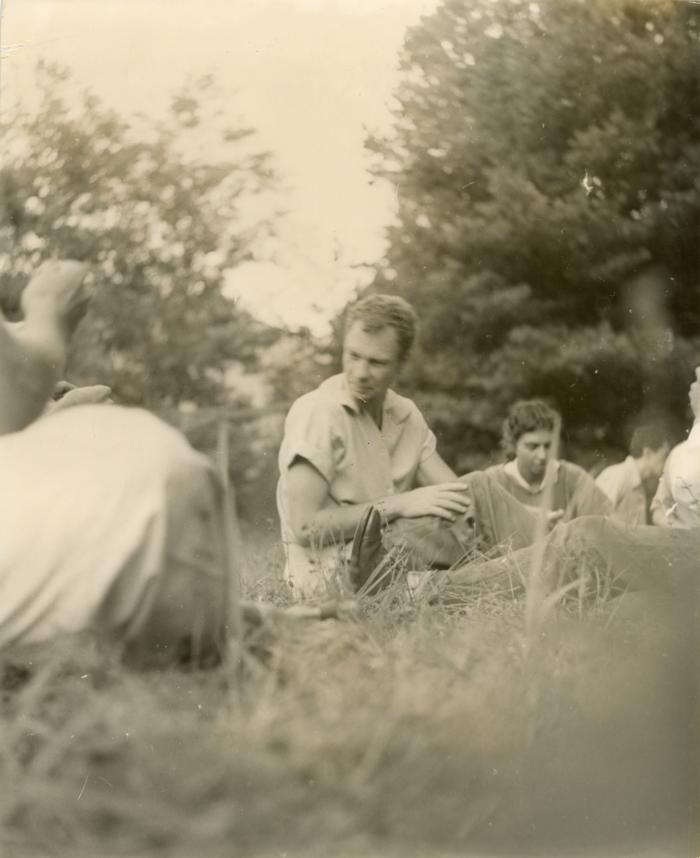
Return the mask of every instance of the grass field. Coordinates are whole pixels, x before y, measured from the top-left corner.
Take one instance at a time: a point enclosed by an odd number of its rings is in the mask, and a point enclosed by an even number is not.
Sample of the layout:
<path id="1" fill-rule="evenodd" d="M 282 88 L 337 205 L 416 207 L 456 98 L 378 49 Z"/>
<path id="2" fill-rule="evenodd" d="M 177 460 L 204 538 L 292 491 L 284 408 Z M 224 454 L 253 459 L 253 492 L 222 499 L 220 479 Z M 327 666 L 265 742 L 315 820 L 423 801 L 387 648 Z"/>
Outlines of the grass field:
<path id="1" fill-rule="evenodd" d="M 676 606 L 654 597 L 628 594 L 621 599 L 552 605 L 534 623 L 525 621 L 523 602 L 501 592 L 475 591 L 457 607 L 431 606 L 397 583 L 343 621 L 309 622 L 281 618 L 249 635 L 241 671 L 232 663 L 206 671 L 137 672 L 123 668 L 116 653 L 89 639 L 64 643 L 21 659 L 5 657 L 0 718 L 0 805 L 2 858 L 33 856 L 257 856 L 261 858 L 488 855 L 696 856 L 693 827 L 696 767 L 693 639 Z M 274 574 L 277 558 L 256 546 L 255 553 L 267 574 L 247 586 L 250 595 L 284 603 L 286 597 Z"/>

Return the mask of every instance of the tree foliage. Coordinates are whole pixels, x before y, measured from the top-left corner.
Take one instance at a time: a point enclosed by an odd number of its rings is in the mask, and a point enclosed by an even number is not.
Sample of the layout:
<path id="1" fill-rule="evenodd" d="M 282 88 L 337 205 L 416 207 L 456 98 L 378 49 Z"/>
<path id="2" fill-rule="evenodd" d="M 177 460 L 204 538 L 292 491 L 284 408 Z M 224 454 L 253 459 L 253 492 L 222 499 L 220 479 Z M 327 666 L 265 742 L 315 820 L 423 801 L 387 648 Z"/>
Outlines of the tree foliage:
<path id="1" fill-rule="evenodd" d="M 698 18 L 675 0 L 480 0 L 446 0 L 409 33 L 403 51 L 393 134 L 368 142 L 377 157 L 376 172 L 397 186 L 399 220 L 390 228 L 388 252 L 371 288 L 399 292 L 415 303 L 422 321 L 422 345 L 414 359 L 415 391 L 439 428 L 454 463 L 466 466 L 495 447 L 500 421 L 510 402 L 518 396 L 547 395 L 562 409 L 566 424 L 588 443 L 620 443 L 628 420 L 653 408 L 683 418 L 688 365 L 699 353 L 696 340 L 700 331 L 700 70 Z"/>
<path id="2" fill-rule="evenodd" d="M 213 81 L 204 78 L 174 95 L 167 117 L 159 121 L 137 117 L 129 122 L 104 106 L 88 91 L 75 105 L 74 84 L 68 71 L 42 64 L 38 69 L 39 102 L 36 110 L 4 112 L 2 119 L 3 160 L 0 169 L 0 302 L 7 313 L 16 310 L 19 293 L 32 270 L 43 258 L 59 256 L 89 260 L 94 280 L 94 299 L 75 343 L 69 371 L 73 381 L 109 383 L 119 401 L 157 407 L 178 405 L 181 401 L 213 405 L 229 399 L 225 375 L 231 360 L 254 365 L 259 345 L 273 334 L 224 297 L 225 272 L 250 257 L 256 236 L 272 227 L 246 218 L 248 200 L 271 189 L 274 179 L 267 154 L 257 149 L 252 131 L 239 123 L 225 124 L 217 140 L 212 117 Z M 202 138 L 225 155 L 215 162 L 202 154 Z"/>

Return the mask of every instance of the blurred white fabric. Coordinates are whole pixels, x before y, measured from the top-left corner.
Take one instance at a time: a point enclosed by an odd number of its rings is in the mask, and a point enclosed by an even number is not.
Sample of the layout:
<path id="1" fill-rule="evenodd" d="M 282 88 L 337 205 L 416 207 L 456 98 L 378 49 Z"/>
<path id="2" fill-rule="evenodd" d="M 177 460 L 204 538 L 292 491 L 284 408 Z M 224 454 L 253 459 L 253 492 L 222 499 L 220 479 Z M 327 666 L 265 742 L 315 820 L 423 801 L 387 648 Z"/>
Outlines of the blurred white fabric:
<path id="1" fill-rule="evenodd" d="M 700 423 L 695 423 L 686 440 L 673 448 L 666 462 L 652 505 L 652 510 L 663 509 L 669 526 L 683 528 L 693 528 L 700 527 Z"/>
<path id="2" fill-rule="evenodd" d="M 221 574 L 220 491 L 209 460 L 192 450 L 179 433 L 145 411 L 108 405 L 84 405 L 47 415 L 20 432 L 0 437 L 0 645 L 38 643 L 62 634 L 92 629 L 127 640 L 135 638 L 144 626 L 166 574 L 183 572 L 197 585 Z M 184 616 L 191 606 L 183 604 Z"/>

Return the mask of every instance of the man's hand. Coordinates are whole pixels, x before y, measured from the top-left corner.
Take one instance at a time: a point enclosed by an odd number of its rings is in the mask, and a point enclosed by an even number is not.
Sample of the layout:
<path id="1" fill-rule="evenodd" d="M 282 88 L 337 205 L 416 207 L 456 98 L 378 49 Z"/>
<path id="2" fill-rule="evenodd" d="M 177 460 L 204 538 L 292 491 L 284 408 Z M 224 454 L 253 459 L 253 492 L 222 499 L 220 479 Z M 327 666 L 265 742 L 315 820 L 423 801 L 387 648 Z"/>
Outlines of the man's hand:
<path id="1" fill-rule="evenodd" d="M 547 526 L 549 530 L 553 529 L 555 525 L 560 522 L 564 514 L 564 509 L 559 509 L 555 510 L 547 511 L 546 516 Z"/>
<path id="2" fill-rule="evenodd" d="M 459 517 L 470 511 L 472 507 L 468 486 L 462 482 L 449 482 L 436 485 L 422 487 L 411 491 L 388 497 L 382 501 L 379 507 L 389 518 L 415 518 L 427 515 L 434 516 L 453 522 Z"/>
<path id="3" fill-rule="evenodd" d="M 53 413 L 60 410 L 80 405 L 109 403 L 113 402 L 111 397 L 112 391 L 107 385 L 96 385 L 81 387 L 77 387 L 65 381 L 60 381 L 54 389 L 53 399 L 47 406 L 45 414 Z"/>
<path id="4" fill-rule="evenodd" d="M 21 304 L 27 321 L 37 318 L 46 319 L 58 324 L 66 336 L 70 336 L 79 322 L 85 314 L 89 300 L 89 294 L 84 282 L 88 269 L 86 264 L 73 260 L 50 260 L 42 263 L 25 288 L 21 297 Z"/>
<path id="5" fill-rule="evenodd" d="M 367 502 L 355 504 L 339 504 L 330 500 L 328 482 L 311 464 L 299 458 L 291 466 L 288 473 L 288 487 L 290 502 L 290 525 L 300 545 L 325 544 L 352 539 L 367 508 Z M 424 516 L 434 516 L 453 523 L 460 516 L 473 512 L 469 486 L 460 480 L 429 486 L 371 501 L 385 520 L 392 521 L 400 517 L 417 518 Z"/>
<path id="6" fill-rule="evenodd" d="M 678 503 L 674 503 L 669 507 L 667 507 L 660 505 L 652 509 L 652 513 L 651 517 L 653 526 L 664 527 L 669 528 L 674 526 L 675 513 L 678 506 Z"/>

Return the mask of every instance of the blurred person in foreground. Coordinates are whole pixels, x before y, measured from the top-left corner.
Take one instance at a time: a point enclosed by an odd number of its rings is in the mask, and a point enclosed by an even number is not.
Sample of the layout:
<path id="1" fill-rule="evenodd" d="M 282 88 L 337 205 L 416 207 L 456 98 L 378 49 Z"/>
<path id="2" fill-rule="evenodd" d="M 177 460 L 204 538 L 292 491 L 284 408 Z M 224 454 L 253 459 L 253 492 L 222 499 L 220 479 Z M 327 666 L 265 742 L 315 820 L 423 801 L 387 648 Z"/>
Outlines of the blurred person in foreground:
<path id="1" fill-rule="evenodd" d="M 551 511 L 550 519 L 552 523 L 558 520 L 568 521 L 583 515 L 608 515 L 612 510 L 611 503 L 589 474 L 578 465 L 552 456 L 555 439 L 561 425 L 561 416 L 542 399 L 519 400 L 513 404 L 503 424 L 502 442 L 507 462 L 486 468 L 486 472 L 524 506 L 541 508 L 547 500 Z"/>
<path id="2" fill-rule="evenodd" d="M 46 261 L 31 278 L 22 295 L 23 322 L 9 324 L 0 313 L 0 560 L 0 649 L 53 642 L 63 635 L 93 631 L 124 646 L 126 657 L 139 663 L 162 664 L 188 657 L 195 660 L 217 658 L 226 643 L 233 607 L 226 574 L 227 560 L 221 487 L 209 459 L 194 451 L 179 433 L 144 410 L 103 404 L 110 398 L 107 387 L 77 388 L 61 382 L 69 339 L 86 309 L 88 295 L 84 284 L 87 267 L 78 261 Z M 275 609 L 248 604 L 238 606 L 245 622 L 256 624 Z M 319 619 L 333 611 L 315 611 Z"/>
<path id="3" fill-rule="evenodd" d="M 604 468 L 596 478 L 596 483 L 612 502 L 616 519 L 631 525 L 652 524 L 651 503 L 657 488 L 670 448 L 667 429 L 659 424 L 642 424 L 635 428 L 630 441 L 629 454 L 624 461 Z"/>
<path id="4" fill-rule="evenodd" d="M 94 630 L 122 642 L 132 650 L 174 651 L 182 639 L 193 634 L 199 647 L 219 646 L 225 615 L 223 548 L 218 485 L 208 461 L 192 450 L 178 433 L 144 411 L 96 403 L 84 390 L 58 390 L 59 401 L 50 401 L 65 366 L 68 343 L 87 306 L 86 265 L 68 260 L 45 262 L 32 277 L 20 298 L 25 320 L 13 326 L 0 317 L 0 513 L 3 523 L 0 557 L 0 646 L 42 643 L 68 633 Z M 105 397 L 98 387 L 96 399 Z"/>

